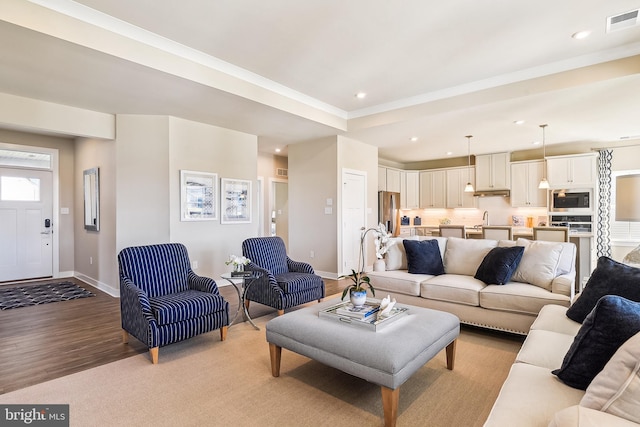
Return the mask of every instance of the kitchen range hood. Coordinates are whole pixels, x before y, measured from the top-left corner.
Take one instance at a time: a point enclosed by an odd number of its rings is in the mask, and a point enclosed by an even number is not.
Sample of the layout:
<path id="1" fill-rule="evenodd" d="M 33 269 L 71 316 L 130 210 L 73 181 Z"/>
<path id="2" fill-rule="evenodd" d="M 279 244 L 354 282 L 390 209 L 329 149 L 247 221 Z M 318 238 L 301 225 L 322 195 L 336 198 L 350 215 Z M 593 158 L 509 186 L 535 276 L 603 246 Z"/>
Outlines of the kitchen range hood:
<path id="1" fill-rule="evenodd" d="M 489 190 L 485 191 L 477 191 L 473 193 L 474 197 L 510 197 L 510 190 Z"/>

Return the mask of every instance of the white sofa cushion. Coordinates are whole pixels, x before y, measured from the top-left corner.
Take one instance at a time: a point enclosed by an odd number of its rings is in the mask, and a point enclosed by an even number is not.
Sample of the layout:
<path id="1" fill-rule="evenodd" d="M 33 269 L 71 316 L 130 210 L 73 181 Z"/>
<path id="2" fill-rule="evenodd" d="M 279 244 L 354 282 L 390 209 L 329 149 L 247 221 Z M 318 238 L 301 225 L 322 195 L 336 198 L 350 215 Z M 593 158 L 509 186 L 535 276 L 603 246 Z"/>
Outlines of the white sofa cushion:
<path id="1" fill-rule="evenodd" d="M 421 285 L 421 297 L 430 299 L 457 303 L 475 306 L 479 306 L 479 291 L 486 286 L 483 282 L 471 276 L 452 274 L 443 274 L 445 275 L 434 276 L 425 281 Z"/>
<path id="2" fill-rule="evenodd" d="M 616 352 L 603 369 L 588 386 L 585 394 L 581 401 L 580 405 L 612 414 L 640 424 L 640 332 L 625 342 Z"/>
<path id="3" fill-rule="evenodd" d="M 632 422 L 606 413 L 577 405 L 574 405 L 557 412 L 553 417 L 547 427 L 632 427 L 636 427 L 639 425 Z"/>
<path id="4" fill-rule="evenodd" d="M 407 270 L 408 267 L 407 262 L 406 252 L 403 244 L 403 240 L 418 240 L 418 236 L 409 236 L 411 237 L 399 238 L 401 237 L 392 238 L 395 242 L 395 244 L 391 245 L 388 250 L 385 256 L 385 266 L 386 270 Z"/>
<path id="5" fill-rule="evenodd" d="M 564 357 L 574 340 L 573 336 L 551 331 L 541 330 L 531 330 L 527 336 L 516 358 L 516 362 L 521 363 L 525 363 L 553 370 L 559 368 L 562 364 Z"/>
<path id="6" fill-rule="evenodd" d="M 371 282 L 377 292 L 379 290 L 415 296 L 419 296 L 421 291 L 420 285 L 424 281 L 434 277 L 433 275 L 419 274 L 411 274 L 406 270 L 394 270 L 378 272 L 367 272 Z"/>
<path id="7" fill-rule="evenodd" d="M 449 237 L 447 241 L 445 253 L 443 260 L 444 261 L 445 273 L 449 274 L 464 275 L 473 277 L 485 256 L 493 248 L 497 246 L 497 240 L 481 239 L 465 239 Z"/>
<path id="8" fill-rule="evenodd" d="M 530 330 L 544 330 L 556 332 L 569 335 L 573 338 L 577 333 L 582 325 L 566 317 L 567 307 L 551 304 L 542 308 L 536 319 L 531 326 Z"/>
<path id="9" fill-rule="evenodd" d="M 556 243 L 537 241 L 531 241 L 521 238 L 517 240 L 517 246 L 524 246 L 525 250 L 519 265 L 512 277 L 513 281 L 528 283 L 538 286 L 551 291 L 552 287 L 552 280 L 556 277 L 556 273 L 558 268 L 562 246 L 560 243 Z"/>
<path id="10" fill-rule="evenodd" d="M 544 306 L 550 304 L 558 304 L 566 306 L 570 305 L 570 300 L 568 296 L 560 294 L 556 294 L 542 288 L 528 284 L 515 282 L 509 282 L 504 285 L 489 285 L 482 289 L 479 296 L 480 306 L 484 308 L 498 310 L 507 311 L 537 315 Z"/>
<path id="11" fill-rule="evenodd" d="M 584 393 L 583 391 L 568 387 L 551 374 L 549 369 L 524 363 L 514 363 L 502 387 L 498 397 L 484 426 L 489 427 L 522 426 L 547 426 L 555 413 L 570 406 L 578 404 Z"/>

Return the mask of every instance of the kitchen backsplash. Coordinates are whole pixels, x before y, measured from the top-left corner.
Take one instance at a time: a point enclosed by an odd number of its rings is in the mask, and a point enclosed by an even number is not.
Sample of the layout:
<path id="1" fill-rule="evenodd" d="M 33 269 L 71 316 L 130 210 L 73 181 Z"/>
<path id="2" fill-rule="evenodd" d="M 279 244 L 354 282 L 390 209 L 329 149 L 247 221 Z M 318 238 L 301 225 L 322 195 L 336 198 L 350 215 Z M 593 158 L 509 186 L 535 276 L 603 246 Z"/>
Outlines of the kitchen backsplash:
<path id="1" fill-rule="evenodd" d="M 519 216 L 525 219 L 531 215 L 534 219 L 534 225 L 537 225 L 538 217 L 546 217 L 548 213 L 546 208 L 516 208 L 510 207 L 510 198 L 494 197 L 478 198 L 478 209 L 427 209 L 405 210 L 401 210 L 401 216 L 406 216 L 410 218 L 410 226 L 414 225 L 414 219 L 416 216 L 421 217 L 421 226 L 438 226 L 441 219 L 448 218 L 452 224 L 470 226 L 480 225 L 483 224 L 483 214 L 487 210 L 490 225 L 513 225 L 512 216 Z"/>

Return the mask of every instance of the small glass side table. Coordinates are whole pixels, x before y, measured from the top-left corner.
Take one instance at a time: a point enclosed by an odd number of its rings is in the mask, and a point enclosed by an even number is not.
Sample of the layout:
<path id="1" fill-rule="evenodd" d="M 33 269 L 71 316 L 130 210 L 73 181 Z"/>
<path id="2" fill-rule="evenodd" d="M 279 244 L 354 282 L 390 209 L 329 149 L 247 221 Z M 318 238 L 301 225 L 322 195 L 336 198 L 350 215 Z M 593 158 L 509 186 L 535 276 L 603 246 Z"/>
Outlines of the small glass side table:
<path id="1" fill-rule="evenodd" d="M 238 308 L 233 318 L 229 324 L 230 328 L 235 322 L 241 309 L 243 310 L 244 318 L 257 330 L 261 330 L 253 321 L 250 316 L 247 308 L 245 302 L 246 293 L 254 280 L 260 277 L 258 272 L 254 272 L 252 276 L 245 277 L 241 276 L 234 276 L 230 273 L 224 273 L 220 276 L 229 282 L 233 286 L 237 293 L 238 297 Z"/>

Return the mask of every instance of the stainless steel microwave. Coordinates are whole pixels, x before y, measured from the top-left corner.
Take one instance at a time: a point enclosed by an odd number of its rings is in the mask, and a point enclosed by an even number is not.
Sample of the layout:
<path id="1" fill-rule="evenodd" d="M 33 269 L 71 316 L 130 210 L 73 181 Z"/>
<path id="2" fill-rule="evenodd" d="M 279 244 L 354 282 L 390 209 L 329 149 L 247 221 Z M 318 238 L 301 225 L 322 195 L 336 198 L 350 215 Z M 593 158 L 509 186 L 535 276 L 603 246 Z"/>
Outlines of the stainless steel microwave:
<path id="1" fill-rule="evenodd" d="M 550 208 L 551 212 L 589 212 L 593 211 L 593 192 L 591 189 L 577 190 L 574 189 L 570 190 L 555 189 L 550 192 Z"/>

